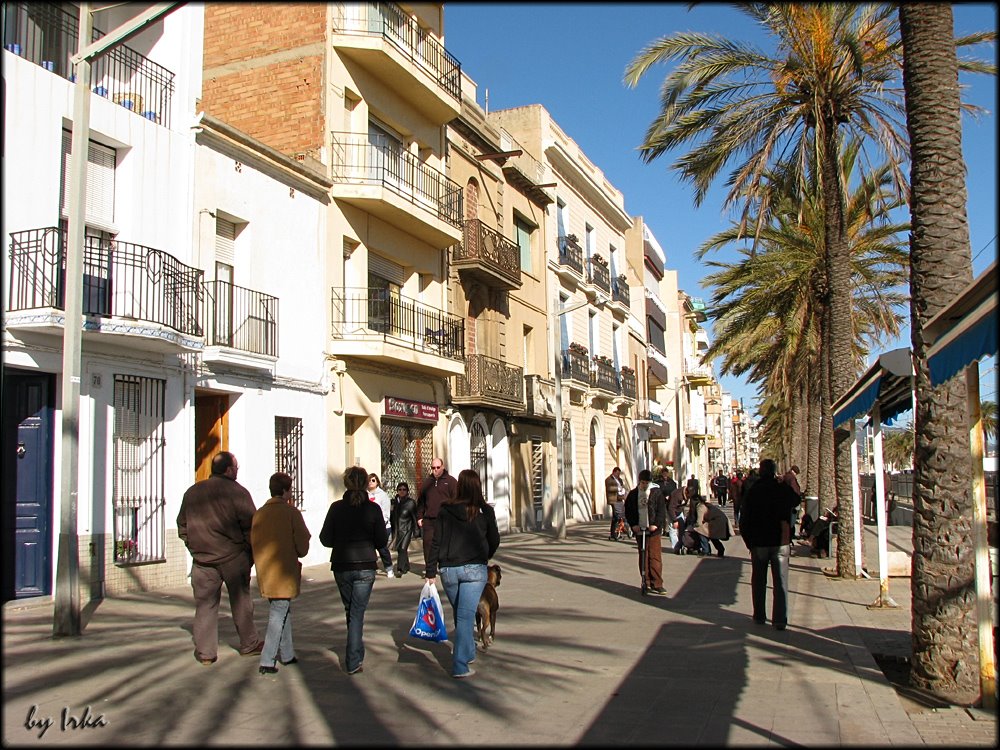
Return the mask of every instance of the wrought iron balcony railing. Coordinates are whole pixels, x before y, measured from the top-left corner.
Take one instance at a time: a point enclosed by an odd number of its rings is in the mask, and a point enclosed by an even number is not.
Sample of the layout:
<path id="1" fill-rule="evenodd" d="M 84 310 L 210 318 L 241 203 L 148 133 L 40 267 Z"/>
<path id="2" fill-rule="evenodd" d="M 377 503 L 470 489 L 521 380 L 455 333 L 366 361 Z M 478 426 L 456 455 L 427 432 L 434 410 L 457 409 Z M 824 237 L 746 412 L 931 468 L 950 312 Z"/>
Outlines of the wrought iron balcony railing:
<path id="1" fill-rule="evenodd" d="M 480 354 L 471 354 L 466 357 L 466 375 L 456 377 L 453 398 L 457 403 L 480 403 L 518 408 L 524 407 L 524 373 L 523 368 Z"/>
<path id="2" fill-rule="evenodd" d="M 4 45 L 6 49 L 70 81 L 75 81 L 75 67 L 69 59 L 78 49 L 79 24 L 76 12 L 69 10 L 70 4 L 13 2 L 5 3 L 2 16 Z M 143 117 L 169 128 L 172 95 L 174 90 L 174 73 L 125 45 L 119 45 L 93 62 L 91 72 L 91 85 L 95 94 L 106 97 Z M 91 41 L 100 39 L 105 33 L 94 27 Z"/>
<path id="3" fill-rule="evenodd" d="M 339 340 L 365 340 L 380 339 L 387 342 L 455 360 L 464 359 L 464 320 L 448 312 L 432 307 L 382 288 L 349 287 L 334 290 L 332 297 L 332 337 Z"/>
<path id="4" fill-rule="evenodd" d="M 583 251 L 579 244 L 568 235 L 558 237 L 559 257 L 559 264 L 570 267 L 582 276 L 583 273 Z"/>
<path id="5" fill-rule="evenodd" d="M 612 300 L 620 303 L 626 307 L 630 307 L 630 291 L 625 276 L 619 276 L 611 280 L 611 290 Z"/>
<path id="6" fill-rule="evenodd" d="M 588 261 L 589 274 L 588 272 L 588 282 L 610 295 L 611 290 L 610 274 L 607 266 L 600 263 L 591 258 Z"/>
<path id="7" fill-rule="evenodd" d="M 423 70 L 446 92 L 457 100 L 461 100 L 461 67 L 457 59 L 451 54 L 432 36 L 396 4 L 389 2 L 372 2 L 368 3 L 335 3 L 333 26 L 338 33 L 353 35 L 380 36 L 392 44 L 406 57 Z"/>
<path id="8" fill-rule="evenodd" d="M 382 186 L 408 201 L 429 211 L 440 219 L 456 227 L 461 227 L 461 187 L 439 171 L 421 162 L 411 154 L 394 144 L 377 140 L 373 143 L 368 137 L 354 134 L 333 132 L 332 178 L 335 182 Z"/>
<path id="9" fill-rule="evenodd" d="M 589 360 L 586 353 L 577 352 L 570 349 L 567 349 L 562 351 L 563 359 L 563 377 L 589 385 L 591 381 Z"/>
<path id="10" fill-rule="evenodd" d="M 227 347 L 246 352 L 276 357 L 278 353 L 278 298 L 223 281 L 216 280 L 205 283 L 206 295 L 206 345 Z"/>
<path id="11" fill-rule="evenodd" d="M 82 313 L 89 315 L 116 316 L 162 324 L 184 334 L 202 336 L 200 310 L 203 272 L 182 263 L 172 255 L 156 249 L 116 240 L 87 237 L 84 245 Z M 65 233 L 54 227 L 11 233 L 8 310 L 13 311 L 41 308 L 65 309 Z"/>
<path id="12" fill-rule="evenodd" d="M 637 381 L 635 372 L 627 372 L 623 370 L 620 373 L 620 392 L 622 396 L 634 400 L 636 399 L 637 389 Z"/>
<path id="13" fill-rule="evenodd" d="M 487 277 L 500 277 L 512 288 L 521 288 L 520 248 L 516 243 L 499 232 L 487 226 L 479 219 L 465 220 L 463 232 L 463 242 L 453 248 L 453 264 L 459 270 L 478 270 L 484 272 Z"/>
<path id="14" fill-rule="evenodd" d="M 618 374 L 611 362 L 606 362 L 599 360 L 595 360 L 593 370 L 592 368 L 590 382 L 593 387 L 599 390 L 615 394 L 619 393 L 619 389 Z"/>

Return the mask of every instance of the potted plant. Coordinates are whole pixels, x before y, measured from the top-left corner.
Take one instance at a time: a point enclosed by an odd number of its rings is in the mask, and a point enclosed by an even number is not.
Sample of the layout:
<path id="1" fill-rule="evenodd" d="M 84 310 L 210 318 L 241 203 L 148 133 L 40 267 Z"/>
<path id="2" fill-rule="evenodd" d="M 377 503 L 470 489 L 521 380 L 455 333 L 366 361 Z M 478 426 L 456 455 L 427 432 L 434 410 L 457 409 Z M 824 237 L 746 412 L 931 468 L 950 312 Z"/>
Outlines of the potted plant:
<path id="1" fill-rule="evenodd" d="M 586 356 L 588 353 L 588 349 L 580 343 L 574 342 L 569 345 L 568 350 L 573 353 Z"/>
<path id="2" fill-rule="evenodd" d="M 600 265 L 606 269 L 609 263 L 599 254 L 595 254 L 591 256 L 591 261 Z"/>
<path id="3" fill-rule="evenodd" d="M 611 365 L 613 366 L 613 362 L 609 357 L 602 355 L 596 355 L 593 357 L 593 361 L 600 364 Z"/>
<path id="4" fill-rule="evenodd" d="M 635 370 L 627 366 L 623 366 L 620 371 L 622 375 L 635 375 Z"/>

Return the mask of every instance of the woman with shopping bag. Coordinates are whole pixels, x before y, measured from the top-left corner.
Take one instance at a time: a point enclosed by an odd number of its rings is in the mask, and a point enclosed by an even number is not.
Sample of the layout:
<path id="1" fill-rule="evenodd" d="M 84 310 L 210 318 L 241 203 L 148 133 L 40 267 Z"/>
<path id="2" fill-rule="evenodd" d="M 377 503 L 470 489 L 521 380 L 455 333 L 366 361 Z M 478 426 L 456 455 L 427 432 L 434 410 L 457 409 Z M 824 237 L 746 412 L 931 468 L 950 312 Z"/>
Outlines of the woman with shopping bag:
<path id="1" fill-rule="evenodd" d="M 487 583 L 487 565 L 499 546 L 499 533 L 494 510 L 485 501 L 478 472 L 464 469 L 458 476 L 456 496 L 443 501 L 437 520 L 436 531 L 430 547 L 426 570 L 426 581 L 433 586 L 438 572 L 453 611 L 454 621 L 452 677 L 464 678 L 475 674 L 470 665 L 476 654 L 474 635 L 475 616 L 481 595 Z"/>

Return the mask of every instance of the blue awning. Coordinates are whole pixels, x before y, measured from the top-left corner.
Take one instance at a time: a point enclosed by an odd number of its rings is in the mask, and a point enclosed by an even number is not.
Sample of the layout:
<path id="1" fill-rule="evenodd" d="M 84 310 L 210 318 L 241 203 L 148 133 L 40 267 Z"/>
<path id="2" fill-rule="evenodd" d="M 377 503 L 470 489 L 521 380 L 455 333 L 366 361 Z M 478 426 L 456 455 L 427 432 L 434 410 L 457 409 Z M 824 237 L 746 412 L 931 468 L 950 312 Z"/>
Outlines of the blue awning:
<path id="1" fill-rule="evenodd" d="M 996 275 L 988 270 L 989 276 L 985 273 L 951 304 L 924 327 L 924 332 L 933 343 L 927 352 L 931 383 L 935 387 L 963 371 L 965 367 L 984 357 L 996 355 L 998 351 L 997 339 L 998 331 L 997 320 Z"/>
<path id="2" fill-rule="evenodd" d="M 905 347 L 883 353 L 846 393 L 841 396 L 832 406 L 834 429 L 849 420 L 868 415 L 878 400 L 881 421 L 889 425 L 900 414 L 912 408 L 912 364 L 909 347 Z"/>

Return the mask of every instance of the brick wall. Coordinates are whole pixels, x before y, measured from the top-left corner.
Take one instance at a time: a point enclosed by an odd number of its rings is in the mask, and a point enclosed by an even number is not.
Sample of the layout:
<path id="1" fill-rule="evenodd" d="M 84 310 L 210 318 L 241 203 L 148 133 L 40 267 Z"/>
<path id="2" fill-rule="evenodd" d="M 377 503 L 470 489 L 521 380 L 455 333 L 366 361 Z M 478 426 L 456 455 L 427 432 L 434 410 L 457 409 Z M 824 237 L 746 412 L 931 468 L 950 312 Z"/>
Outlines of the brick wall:
<path id="1" fill-rule="evenodd" d="M 326 48 L 326 5 L 322 3 L 291 4 L 279 3 L 207 3 L 205 7 L 205 27 L 203 93 L 199 108 L 288 155 L 304 152 L 317 152 L 325 143 L 323 120 L 323 70 Z"/>

